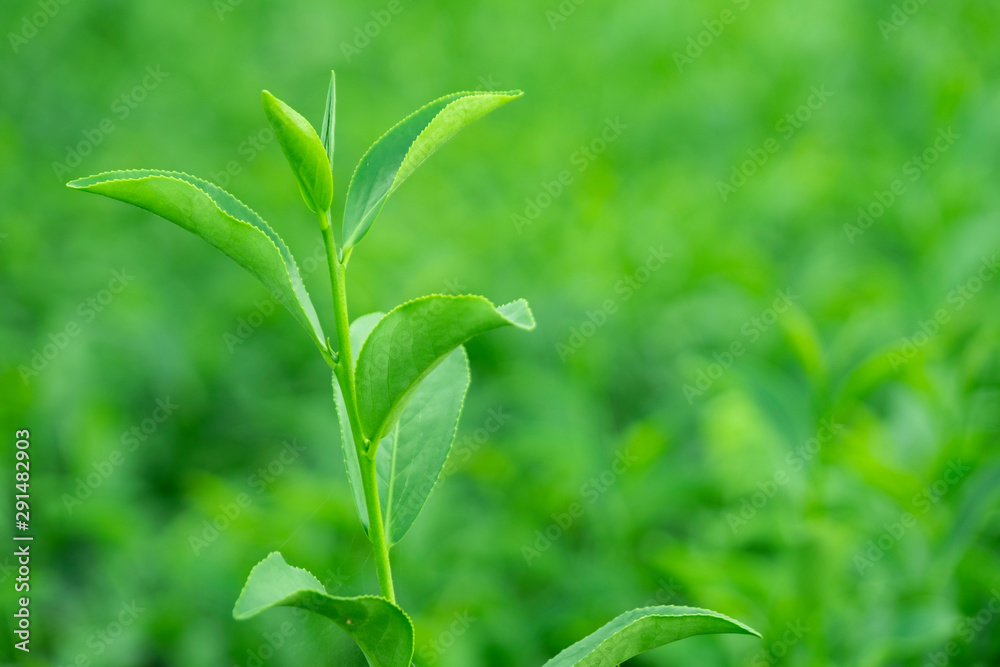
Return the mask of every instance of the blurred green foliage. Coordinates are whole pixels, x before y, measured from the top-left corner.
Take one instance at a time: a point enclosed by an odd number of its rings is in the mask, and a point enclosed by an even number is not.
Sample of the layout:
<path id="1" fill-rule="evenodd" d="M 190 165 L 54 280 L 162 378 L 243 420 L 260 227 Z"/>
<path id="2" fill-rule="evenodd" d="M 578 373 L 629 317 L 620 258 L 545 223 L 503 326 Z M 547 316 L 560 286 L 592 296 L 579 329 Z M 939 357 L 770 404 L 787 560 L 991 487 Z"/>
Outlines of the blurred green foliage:
<path id="1" fill-rule="evenodd" d="M 346 637 L 327 622 L 286 614 L 237 624 L 230 612 L 250 567 L 275 549 L 343 594 L 377 590 L 369 545 L 356 519 L 340 452 L 328 370 L 292 317 L 271 305 L 263 288 L 215 251 L 151 214 L 65 189 L 68 179 L 115 168 L 172 168 L 212 179 L 257 210 L 296 252 L 322 319 L 329 321 L 326 272 L 314 262 L 321 240 L 258 104 L 266 87 L 319 124 L 331 67 L 339 73 L 335 209 L 359 155 L 390 125 L 430 99 L 460 89 L 523 88 L 526 97 L 468 129 L 401 188 L 351 262 L 350 308 L 355 317 L 428 292 L 481 292 L 496 302 L 528 297 L 540 324 L 532 336 L 494 335 L 470 344 L 473 381 L 448 474 L 393 557 L 399 600 L 415 619 L 418 665 L 537 665 L 620 612 L 653 601 L 714 608 L 757 627 L 766 638 L 702 637 L 658 649 L 630 665 L 991 665 L 999 661 L 1000 593 L 1000 283 L 990 265 L 1000 243 L 999 11 L 994 3 L 747 0 L 584 2 L 172 2 L 7 0 L 0 7 L 0 283 L 3 471 L 11 469 L 14 428 L 32 430 L 34 665 L 349 665 Z M 4 628 L 12 624 L 12 548 L 0 553 Z M 6 480 L 0 509 L 10 517 L 12 494 Z M 15 659 L 7 630 L 0 659 Z"/>

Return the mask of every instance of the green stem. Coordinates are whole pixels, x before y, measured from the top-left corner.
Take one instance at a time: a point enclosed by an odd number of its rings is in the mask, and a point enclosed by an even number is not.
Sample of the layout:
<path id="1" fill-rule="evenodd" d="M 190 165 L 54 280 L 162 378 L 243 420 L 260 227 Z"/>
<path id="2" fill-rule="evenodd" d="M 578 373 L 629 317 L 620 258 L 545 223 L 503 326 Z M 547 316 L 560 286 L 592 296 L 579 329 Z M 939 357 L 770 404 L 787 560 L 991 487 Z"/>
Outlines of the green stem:
<path id="1" fill-rule="evenodd" d="M 382 518 L 378 490 L 375 460 L 375 449 L 378 443 L 370 447 L 362 432 L 358 410 L 353 358 L 350 341 L 346 291 L 346 254 L 342 262 L 339 256 L 327 213 L 319 213 L 318 218 L 327 252 L 333 294 L 335 323 L 337 338 L 337 359 L 333 369 L 343 395 L 360 467 L 369 523 L 369 535 L 373 545 L 376 567 L 382 596 L 391 602 L 395 602 L 389 557 Z"/>
<path id="2" fill-rule="evenodd" d="M 369 532 L 373 545 L 377 573 L 383 597 L 394 603 L 395 599 L 389 556 L 389 548 L 385 538 L 385 534 L 379 500 L 375 459 L 361 454 L 359 458 L 363 486 L 369 517 Z"/>

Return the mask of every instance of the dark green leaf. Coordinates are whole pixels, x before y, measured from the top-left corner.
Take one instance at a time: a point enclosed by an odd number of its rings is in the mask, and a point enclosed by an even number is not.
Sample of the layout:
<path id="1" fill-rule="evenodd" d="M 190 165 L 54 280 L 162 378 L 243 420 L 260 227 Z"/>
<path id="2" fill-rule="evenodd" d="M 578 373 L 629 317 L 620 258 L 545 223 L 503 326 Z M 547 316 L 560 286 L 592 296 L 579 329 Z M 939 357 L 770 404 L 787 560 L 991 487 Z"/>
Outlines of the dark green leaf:
<path id="1" fill-rule="evenodd" d="M 343 229 L 344 249 L 348 250 L 362 239 L 381 210 L 390 194 L 404 182 L 418 166 L 463 128 L 489 112 L 521 95 L 520 91 L 498 93 L 465 92 L 448 95 L 426 105 L 397 124 L 371 146 L 361 159 L 352 178 L 346 199 Z"/>
<path id="2" fill-rule="evenodd" d="M 309 333 L 320 348 L 326 350 L 326 340 L 315 311 L 290 251 L 278 235 L 253 211 L 227 192 L 208 182 L 183 173 L 153 170 L 130 170 L 104 173 L 72 181 L 69 186 L 129 203 L 156 214 L 197 235 L 227 255 L 259 279 L 277 300 L 284 305 Z"/>
<path id="3" fill-rule="evenodd" d="M 384 598 L 373 596 L 346 598 L 328 595 L 318 579 L 304 569 L 289 566 L 280 554 L 275 551 L 253 568 L 234 608 L 233 615 L 238 620 L 245 620 L 274 607 L 295 607 L 326 616 L 351 635 L 374 667 L 409 667 L 414 647 L 414 633 L 411 621 L 401 609 Z"/>

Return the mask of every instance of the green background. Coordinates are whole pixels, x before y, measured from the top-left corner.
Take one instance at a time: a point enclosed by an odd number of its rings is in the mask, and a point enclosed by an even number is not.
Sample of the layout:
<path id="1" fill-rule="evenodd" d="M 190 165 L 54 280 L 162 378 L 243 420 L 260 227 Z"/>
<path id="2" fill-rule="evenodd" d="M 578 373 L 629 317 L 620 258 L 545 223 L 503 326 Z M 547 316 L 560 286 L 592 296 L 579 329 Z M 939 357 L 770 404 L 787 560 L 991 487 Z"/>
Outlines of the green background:
<path id="1" fill-rule="evenodd" d="M 431 99 L 455 90 L 521 88 L 526 95 L 463 132 L 396 193 L 350 263 L 352 317 L 431 292 L 478 292 L 498 303 L 525 296 L 540 322 L 536 332 L 500 331 L 469 344 L 473 381 L 446 479 L 392 556 L 399 600 L 416 622 L 418 665 L 537 665 L 619 613 L 652 601 L 714 608 L 760 629 L 765 637 L 700 637 L 662 648 L 629 662 L 635 665 L 993 665 L 1000 663 L 1000 597 L 1000 283 L 990 265 L 1000 243 L 999 13 L 994 3 L 833 0 L 563 2 L 485 2 L 381 2 L 70 2 L 6 0 L 0 8 L 0 365 L 3 472 L 11 477 L 14 428 L 32 429 L 33 665 L 255 665 L 349 665 L 345 635 L 328 623 L 280 612 L 237 624 L 230 611 L 251 566 L 275 549 L 343 595 L 377 590 L 370 547 L 357 521 L 343 466 L 327 367 L 287 312 L 268 309 L 266 290 L 219 253 L 151 214 L 64 188 L 66 180 L 119 167 L 177 169 L 217 181 L 260 213 L 285 238 L 305 270 L 321 239 L 260 109 L 259 90 L 268 88 L 319 125 L 330 68 L 339 74 L 335 211 L 360 154 L 393 123 Z M 7 547 L 0 551 L 4 629 L 11 626 L 13 572 Z M 305 278 L 325 324 L 331 318 L 323 266 Z M 236 506 L 230 525 L 196 551 L 190 539 Z M 104 293 L 117 269 L 133 277 L 119 294 Z M 160 399 L 177 405 L 161 424 L 150 420 Z M 1 510 L 11 517 L 12 481 L 4 480 Z M 660 247 L 670 257 L 655 271 L 643 270 Z M 599 140 L 609 121 L 625 125 L 608 143 Z M 0 659 L 15 659 L 5 630 Z M 718 183 L 741 183 L 723 198 Z M 874 214 L 860 227 L 859 206 Z"/>

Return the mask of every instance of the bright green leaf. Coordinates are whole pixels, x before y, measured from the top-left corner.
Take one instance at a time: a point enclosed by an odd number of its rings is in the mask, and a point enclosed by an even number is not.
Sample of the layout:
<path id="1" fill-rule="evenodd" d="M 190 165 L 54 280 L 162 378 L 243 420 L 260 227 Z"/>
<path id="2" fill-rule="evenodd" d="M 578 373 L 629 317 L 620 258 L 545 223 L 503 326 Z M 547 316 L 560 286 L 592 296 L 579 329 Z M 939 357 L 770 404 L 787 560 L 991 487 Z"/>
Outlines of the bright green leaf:
<path id="1" fill-rule="evenodd" d="M 372 145 L 361 159 L 353 175 L 346 198 L 343 233 L 345 251 L 359 242 L 376 219 L 390 194 L 408 178 L 418 166 L 459 131 L 484 115 L 521 95 L 520 91 L 507 92 L 465 92 L 448 95 L 428 104 L 401 121 Z"/>
<path id="2" fill-rule="evenodd" d="M 331 171 L 331 175 L 334 163 L 335 129 L 336 101 L 336 85 L 335 72 L 331 71 L 331 78 L 328 90 L 326 104 L 321 132 L 321 141 L 328 156 Z"/>
<path id="3" fill-rule="evenodd" d="M 658 606 L 632 610 L 616 618 L 592 634 L 569 647 L 547 662 L 543 667 L 614 667 L 641 653 L 678 640 L 697 635 L 726 633 L 750 635 L 760 637 L 759 633 L 744 624 L 712 611 L 697 608 L 673 606 Z"/>
<path id="4" fill-rule="evenodd" d="M 253 211 L 227 192 L 208 182 L 183 173 L 152 170 L 129 170 L 103 173 L 69 182 L 69 187 L 96 193 L 134 205 L 156 214 L 197 235 L 227 255 L 259 279 L 277 300 L 284 305 L 309 333 L 320 348 L 326 350 L 326 340 L 315 311 L 290 251 L 278 235 Z"/>
<path id="5" fill-rule="evenodd" d="M 468 360 L 463 347 L 459 347 L 448 355 L 419 385 L 404 410 L 396 428 L 380 442 L 376 457 L 376 466 L 386 535 L 390 545 L 398 542 L 405 534 L 421 510 L 442 471 L 452 444 L 469 382 Z M 334 391 L 344 450 L 345 463 L 360 518 L 367 532 L 368 518 L 360 473 L 360 467 L 342 394 L 335 379 Z M 356 356 L 363 343 L 383 314 L 375 313 L 357 318 L 350 326 L 351 344 Z"/>
<path id="6" fill-rule="evenodd" d="M 474 336 L 503 326 L 514 326 L 527 330 L 534 329 L 535 323 L 525 300 L 519 300 L 497 308 L 483 297 L 431 295 L 408 302 L 396 308 L 379 321 L 365 342 L 358 357 L 356 379 L 359 417 L 365 438 L 372 442 L 389 433 L 418 385 L 454 349 Z"/>
<path id="7" fill-rule="evenodd" d="M 333 186 L 331 165 L 324 143 L 308 121 L 286 104 L 265 90 L 262 94 L 262 100 L 265 113 L 285 156 L 293 171 L 306 204 L 313 212 L 325 212 L 329 210 L 332 202 Z"/>
<path id="8" fill-rule="evenodd" d="M 295 607 L 326 616 L 351 635 L 374 667 L 409 667 L 414 647 L 414 633 L 411 621 L 401 609 L 383 598 L 374 596 L 347 598 L 331 596 L 314 576 L 305 570 L 288 565 L 280 553 L 274 552 L 253 568 L 234 608 L 233 615 L 237 620 L 245 620 L 274 607 Z"/>

